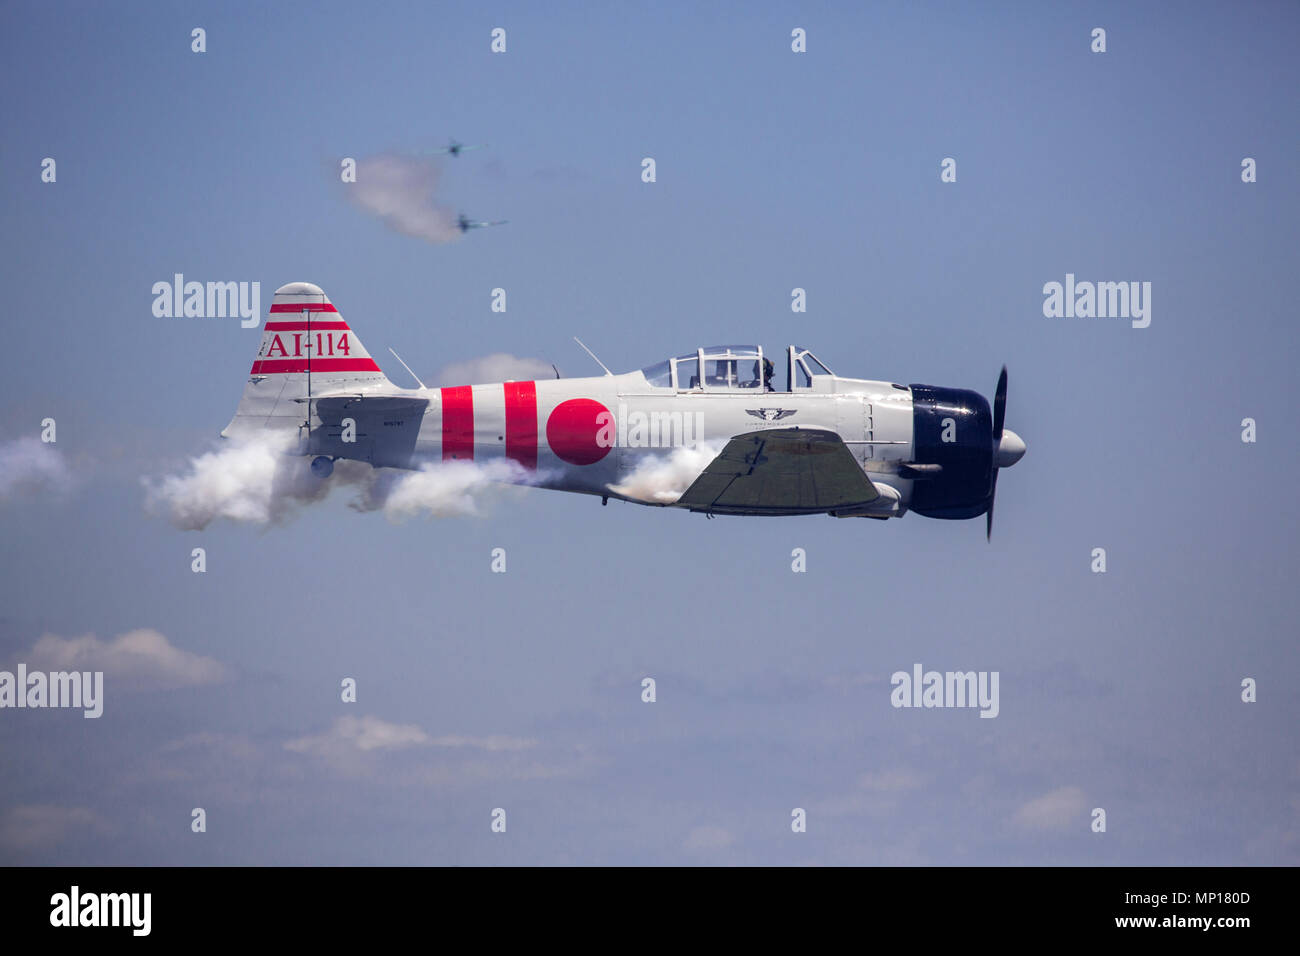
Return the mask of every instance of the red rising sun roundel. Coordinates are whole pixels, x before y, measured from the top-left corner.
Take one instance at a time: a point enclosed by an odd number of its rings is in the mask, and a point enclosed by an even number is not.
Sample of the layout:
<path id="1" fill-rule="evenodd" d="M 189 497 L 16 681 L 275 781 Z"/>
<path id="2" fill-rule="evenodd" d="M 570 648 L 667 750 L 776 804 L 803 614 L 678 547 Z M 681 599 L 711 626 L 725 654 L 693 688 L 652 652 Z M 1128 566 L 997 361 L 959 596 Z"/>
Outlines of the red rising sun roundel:
<path id="1" fill-rule="evenodd" d="M 599 441 L 603 428 L 607 434 L 613 417 L 604 405 L 592 399 L 581 398 L 564 401 L 553 410 L 547 420 L 546 437 L 551 450 L 563 461 L 576 465 L 590 465 L 603 459 L 610 450 L 610 443 Z"/>

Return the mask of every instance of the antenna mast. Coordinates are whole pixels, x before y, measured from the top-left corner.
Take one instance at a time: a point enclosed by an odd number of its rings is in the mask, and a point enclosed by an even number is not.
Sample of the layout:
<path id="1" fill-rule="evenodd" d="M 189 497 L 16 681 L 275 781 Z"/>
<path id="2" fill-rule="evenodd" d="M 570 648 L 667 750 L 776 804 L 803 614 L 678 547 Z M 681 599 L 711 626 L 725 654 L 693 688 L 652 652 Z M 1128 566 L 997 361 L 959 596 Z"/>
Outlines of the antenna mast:
<path id="1" fill-rule="evenodd" d="M 593 359 L 605 372 L 606 376 L 612 376 L 613 374 L 585 344 L 574 335 L 574 340 Z"/>
<path id="2" fill-rule="evenodd" d="M 306 424 L 308 436 L 308 442 L 310 442 L 311 397 L 312 393 L 311 382 L 311 365 L 312 349 L 310 323 L 311 309 L 305 306 L 302 311 L 304 315 L 307 327 L 307 383 Z"/>

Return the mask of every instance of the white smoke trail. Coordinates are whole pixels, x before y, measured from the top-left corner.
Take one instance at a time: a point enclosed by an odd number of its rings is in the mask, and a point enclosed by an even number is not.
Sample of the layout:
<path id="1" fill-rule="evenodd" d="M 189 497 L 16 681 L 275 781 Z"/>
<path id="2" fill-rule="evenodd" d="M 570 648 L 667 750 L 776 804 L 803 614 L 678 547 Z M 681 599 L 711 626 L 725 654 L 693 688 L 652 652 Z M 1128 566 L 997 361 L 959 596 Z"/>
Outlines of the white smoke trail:
<path id="1" fill-rule="evenodd" d="M 348 197 L 365 211 L 380 218 L 386 225 L 400 233 L 437 243 L 452 241 L 460 237 L 456 213 L 434 202 L 433 197 L 440 175 L 440 164 L 432 158 L 405 157 L 393 154 L 381 154 L 358 161 L 355 182 L 345 186 Z"/>
<path id="2" fill-rule="evenodd" d="M 480 514 L 480 506 L 503 483 L 530 483 L 538 479 L 513 461 L 427 463 L 418 471 L 375 469 L 363 462 L 338 460 L 330 478 L 320 478 L 311 472 L 310 459 L 292 454 L 298 440 L 293 433 L 267 433 L 231 443 L 191 459 L 185 472 L 143 482 L 147 491 L 146 510 L 166 517 L 177 529 L 201 530 L 218 518 L 260 525 L 282 523 L 295 515 L 300 507 L 326 498 L 333 488 L 352 488 L 356 493 L 349 506 L 361 512 L 382 511 L 394 523 L 419 515 L 442 517 Z"/>
<path id="3" fill-rule="evenodd" d="M 325 483 L 311 474 L 309 466 L 299 467 L 302 460 L 287 456 L 290 446 L 296 443 L 296 435 L 270 432 L 247 438 L 231 440 L 229 444 L 191 459 L 185 474 L 166 476 L 157 481 L 144 479 L 147 492 L 146 509 L 153 513 L 164 515 L 181 530 L 201 530 L 218 518 L 247 523 L 264 524 L 285 520 L 297 505 L 324 497 Z"/>
<path id="4" fill-rule="evenodd" d="M 537 480 L 515 461 L 506 458 L 484 462 L 454 461 L 424 465 L 419 471 L 395 473 L 383 476 L 392 482 L 386 487 L 377 487 L 385 482 L 378 482 L 370 491 L 378 491 L 378 495 L 366 496 L 366 508 L 353 503 L 360 511 L 381 507 L 389 520 L 396 523 L 413 516 L 444 517 L 480 514 L 479 506 L 494 490 L 502 489 L 503 484 L 533 483 Z"/>
<path id="5" fill-rule="evenodd" d="M 0 501 L 21 493 L 43 490 L 64 491 L 71 485 L 71 473 L 63 457 L 51 443 L 46 443 L 35 437 L 26 437 L 0 443 Z"/>
<path id="6" fill-rule="evenodd" d="M 721 450 L 718 446 L 704 443 L 693 446 L 676 447 L 667 457 L 655 456 L 642 461 L 622 482 L 607 486 L 616 493 L 639 501 L 657 504 L 674 504 Z"/>

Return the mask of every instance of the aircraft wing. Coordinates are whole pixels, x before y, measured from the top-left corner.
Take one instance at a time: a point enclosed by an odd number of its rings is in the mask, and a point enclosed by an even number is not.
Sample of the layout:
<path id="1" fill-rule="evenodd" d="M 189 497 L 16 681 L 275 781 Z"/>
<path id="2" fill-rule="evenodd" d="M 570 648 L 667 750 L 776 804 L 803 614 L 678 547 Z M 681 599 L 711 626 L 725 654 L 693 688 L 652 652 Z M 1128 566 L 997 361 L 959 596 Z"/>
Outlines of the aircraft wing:
<path id="1" fill-rule="evenodd" d="M 724 514 L 772 515 L 818 513 L 863 506 L 879 497 L 879 493 L 838 434 L 829 430 L 790 428 L 757 431 L 734 436 L 676 503 L 692 510 Z"/>

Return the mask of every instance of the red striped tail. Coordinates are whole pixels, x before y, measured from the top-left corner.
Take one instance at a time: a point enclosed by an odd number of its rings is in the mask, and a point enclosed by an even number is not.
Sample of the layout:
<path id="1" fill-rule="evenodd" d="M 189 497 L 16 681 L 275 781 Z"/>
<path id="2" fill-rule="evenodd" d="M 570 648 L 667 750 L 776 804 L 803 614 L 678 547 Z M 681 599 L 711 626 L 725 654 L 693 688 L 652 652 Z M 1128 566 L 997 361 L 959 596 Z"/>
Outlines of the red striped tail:
<path id="1" fill-rule="evenodd" d="M 372 357 L 319 286 L 298 281 L 277 288 L 263 330 L 262 339 L 236 415 L 222 435 L 229 436 L 253 430 L 299 427 L 307 417 L 304 400 L 310 392 L 312 397 L 342 390 L 362 391 L 368 387 L 392 385 Z"/>

